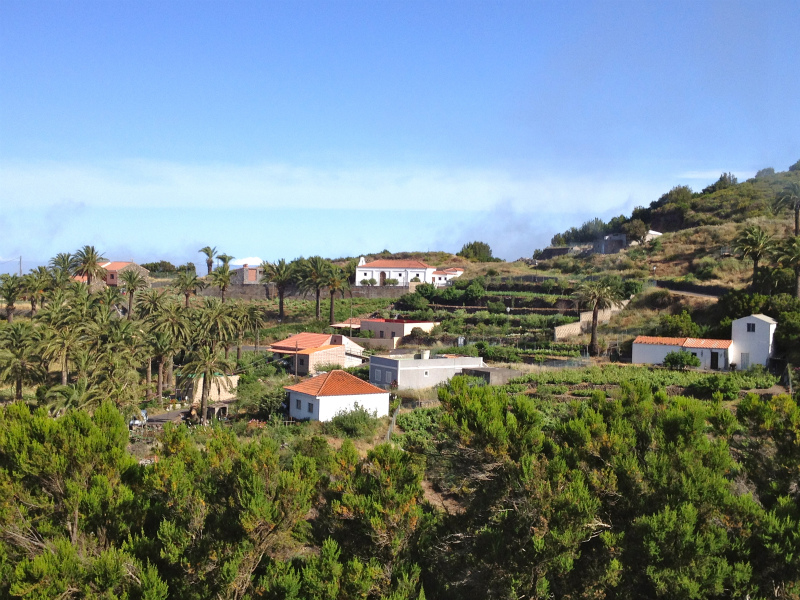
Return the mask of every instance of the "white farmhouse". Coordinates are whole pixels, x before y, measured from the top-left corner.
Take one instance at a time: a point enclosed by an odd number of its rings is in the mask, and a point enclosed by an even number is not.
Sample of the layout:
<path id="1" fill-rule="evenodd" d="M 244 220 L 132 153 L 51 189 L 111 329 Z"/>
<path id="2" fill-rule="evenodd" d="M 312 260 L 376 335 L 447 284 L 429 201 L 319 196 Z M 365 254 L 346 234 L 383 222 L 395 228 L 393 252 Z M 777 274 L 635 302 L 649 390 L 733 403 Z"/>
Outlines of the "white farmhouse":
<path id="1" fill-rule="evenodd" d="M 773 337 L 778 322 L 765 315 L 755 314 L 732 321 L 732 339 L 724 340 L 639 336 L 634 340 L 632 362 L 636 364 L 661 364 L 668 353 L 683 350 L 690 352 L 699 358 L 703 369 L 726 370 L 733 364 L 743 371 L 755 364 L 766 366 L 773 353 Z"/>
<path id="2" fill-rule="evenodd" d="M 283 388 L 288 391 L 289 413 L 292 418 L 302 420 L 310 420 L 329 421 L 339 413 L 354 410 L 358 406 L 379 417 L 389 415 L 389 393 L 344 371 L 334 370 Z"/>
<path id="3" fill-rule="evenodd" d="M 355 282 L 357 286 L 363 285 L 361 281 L 374 279 L 377 285 L 383 286 L 388 278 L 397 280 L 399 286 L 407 286 L 412 279 L 417 279 L 423 283 L 433 283 L 433 274 L 436 268 L 418 260 L 405 260 L 383 259 L 366 262 L 362 256 L 356 270 Z"/>
<path id="4" fill-rule="evenodd" d="M 482 368 L 486 366 L 482 358 L 452 355 L 440 355 L 430 359 L 430 351 L 423 351 L 420 355 L 413 354 L 370 357 L 370 382 L 385 389 L 395 387 L 399 390 L 420 389 L 430 388 L 448 381 L 454 376 L 462 374 L 464 369 L 475 368 Z"/>

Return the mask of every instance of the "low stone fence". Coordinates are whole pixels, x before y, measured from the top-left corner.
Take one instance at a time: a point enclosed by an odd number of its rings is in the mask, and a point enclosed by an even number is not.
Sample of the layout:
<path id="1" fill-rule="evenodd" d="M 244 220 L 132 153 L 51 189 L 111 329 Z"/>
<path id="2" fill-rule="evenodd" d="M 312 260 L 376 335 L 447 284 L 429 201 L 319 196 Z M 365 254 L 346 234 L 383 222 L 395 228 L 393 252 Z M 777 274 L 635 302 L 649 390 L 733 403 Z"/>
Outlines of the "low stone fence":
<path id="1" fill-rule="evenodd" d="M 558 326 L 554 328 L 554 341 L 558 342 L 564 339 L 590 331 L 593 317 L 593 311 L 581 311 L 579 317 L 579 322 Z M 612 316 L 625 308 L 628 304 L 630 300 L 626 300 L 621 303 L 609 309 L 599 310 L 598 317 L 598 323 L 605 323 L 609 321 Z"/>

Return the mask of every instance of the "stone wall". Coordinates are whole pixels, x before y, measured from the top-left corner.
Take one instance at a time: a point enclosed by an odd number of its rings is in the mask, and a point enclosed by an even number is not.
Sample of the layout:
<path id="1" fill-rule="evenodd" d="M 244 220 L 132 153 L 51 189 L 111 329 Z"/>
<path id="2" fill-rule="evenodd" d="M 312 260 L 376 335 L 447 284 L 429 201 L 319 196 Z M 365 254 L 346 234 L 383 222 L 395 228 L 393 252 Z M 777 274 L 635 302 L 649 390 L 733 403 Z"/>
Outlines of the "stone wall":
<path id="1" fill-rule="evenodd" d="M 554 341 L 558 342 L 570 337 L 591 331 L 591 325 L 593 317 L 593 311 L 581 311 L 579 317 L 579 322 L 558 326 L 554 328 Z M 599 311 L 598 316 L 598 323 L 605 323 L 609 321 L 614 314 L 616 314 L 625 308 L 630 301 L 625 299 L 622 303 L 611 308 Z"/>

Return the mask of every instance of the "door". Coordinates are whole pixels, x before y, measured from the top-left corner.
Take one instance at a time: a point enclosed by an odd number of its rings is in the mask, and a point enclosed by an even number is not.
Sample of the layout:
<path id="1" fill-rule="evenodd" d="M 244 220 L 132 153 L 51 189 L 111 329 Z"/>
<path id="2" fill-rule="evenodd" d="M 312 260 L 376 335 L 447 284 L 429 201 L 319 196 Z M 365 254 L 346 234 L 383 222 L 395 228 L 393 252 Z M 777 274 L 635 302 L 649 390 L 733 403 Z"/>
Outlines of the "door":
<path id="1" fill-rule="evenodd" d="M 710 368 L 713 370 L 718 370 L 719 368 L 719 353 L 717 352 L 713 352 L 712 350 L 711 355 L 710 364 Z"/>
<path id="2" fill-rule="evenodd" d="M 380 271 L 379 280 L 380 278 L 379 285 L 384 287 L 386 278 L 386 273 L 382 271 L 381 273 Z"/>
<path id="3" fill-rule="evenodd" d="M 740 370 L 745 370 L 749 369 L 750 364 L 749 363 L 749 353 L 741 353 L 741 361 L 739 366 Z"/>

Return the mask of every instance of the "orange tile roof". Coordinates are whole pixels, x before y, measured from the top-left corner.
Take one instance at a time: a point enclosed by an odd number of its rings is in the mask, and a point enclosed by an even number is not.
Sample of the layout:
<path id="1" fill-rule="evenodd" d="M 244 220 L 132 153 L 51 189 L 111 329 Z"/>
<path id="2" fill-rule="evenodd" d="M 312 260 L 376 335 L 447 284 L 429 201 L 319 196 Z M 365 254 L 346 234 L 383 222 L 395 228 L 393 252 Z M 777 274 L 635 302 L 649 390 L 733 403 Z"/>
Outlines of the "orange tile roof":
<path id="1" fill-rule="evenodd" d="M 350 395 L 383 394 L 388 392 L 341 370 L 334 370 L 329 373 L 325 373 L 291 386 L 285 386 L 284 389 L 302 393 L 317 397 Z"/>
<path id="2" fill-rule="evenodd" d="M 344 350 L 344 345 L 323 345 L 323 346 L 312 348 L 308 348 L 298 351 L 298 354 L 303 355 L 309 355 L 321 351 L 331 349 L 340 349 Z"/>
<path id="3" fill-rule="evenodd" d="M 434 268 L 421 261 L 415 260 L 381 259 L 366 263 L 357 267 L 358 269 L 365 268 L 376 268 L 399 269 L 423 269 Z"/>
<path id="4" fill-rule="evenodd" d="M 699 338 L 689 338 L 638 336 L 633 343 L 638 344 L 663 345 L 672 345 L 687 348 L 696 348 L 727 349 L 732 345 L 732 340 L 705 339 Z"/>
<path id="5" fill-rule="evenodd" d="M 687 338 L 683 337 L 679 338 L 669 337 L 637 336 L 633 343 L 657 345 L 669 345 L 682 346 L 684 342 Z"/>
<path id="6" fill-rule="evenodd" d="M 703 348 L 722 349 L 729 348 L 732 344 L 732 340 L 707 339 L 687 338 L 683 346 L 690 348 Z"/>
<path id="7" fill-rule="evenodd" d="M 331 339 L 331 334 L 309 333 L 299 333 L 281 341 L 273 343 L 270 347 L 273 352 L 288 353 L 292 353 L 310 348 L 315 348 L 329 344 Z"/>
<path id="8" fill-rule="evenodd" d="M 110 270 L 115 270 L 117 271 L 121 269 L 134 263 L 127 261 L 110 261 L 101 265 L 103 269 Z"/>

